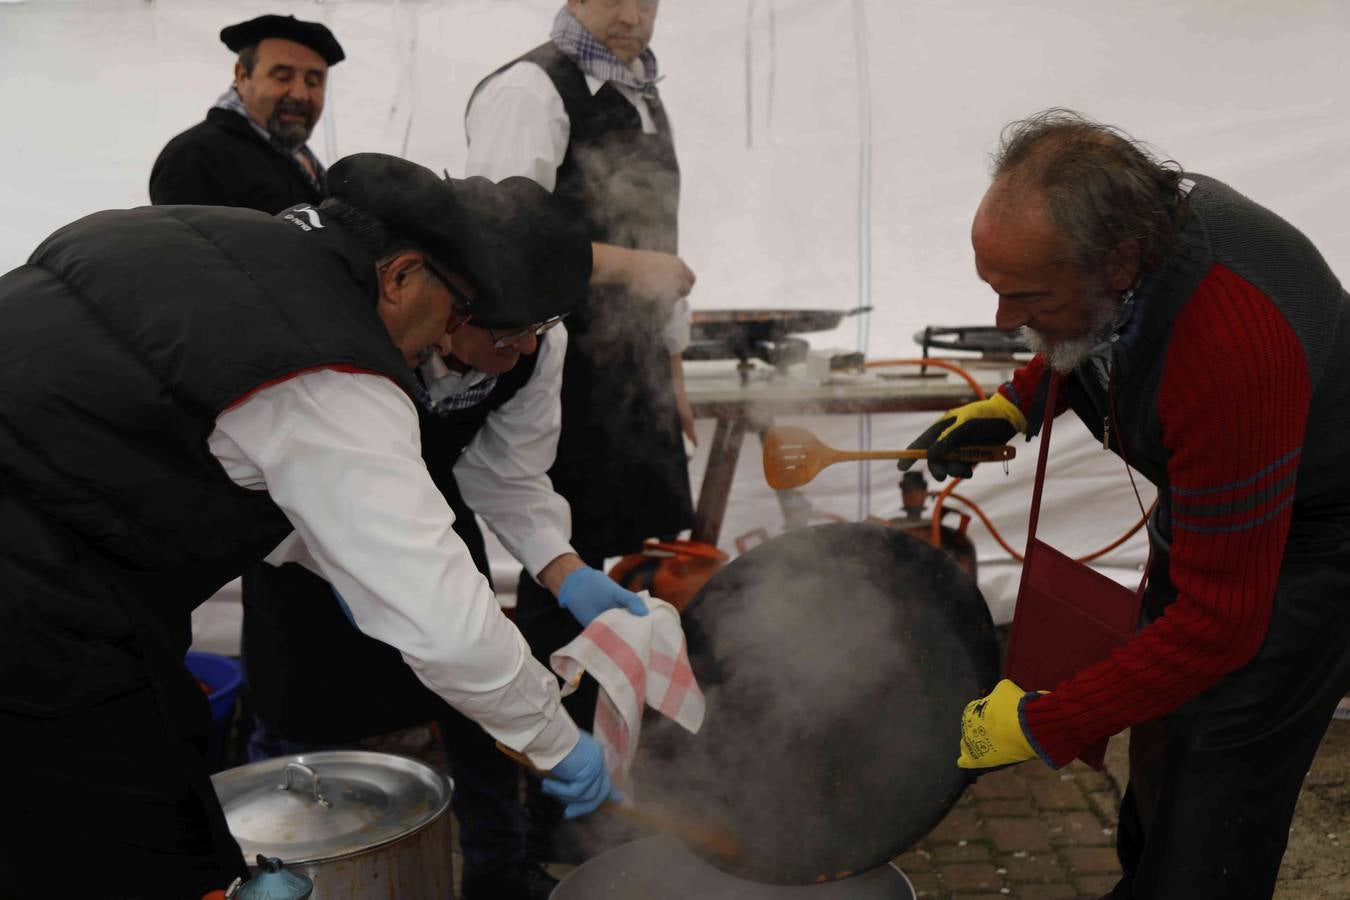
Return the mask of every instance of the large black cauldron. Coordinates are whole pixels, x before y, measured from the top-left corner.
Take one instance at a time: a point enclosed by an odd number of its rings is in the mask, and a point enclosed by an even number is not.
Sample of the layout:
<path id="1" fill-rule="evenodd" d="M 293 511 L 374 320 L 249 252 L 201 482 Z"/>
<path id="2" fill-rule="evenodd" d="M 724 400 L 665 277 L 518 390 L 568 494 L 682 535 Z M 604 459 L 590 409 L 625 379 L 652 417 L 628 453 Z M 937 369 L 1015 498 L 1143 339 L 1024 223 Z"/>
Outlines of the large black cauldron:
<path id="1" fill-rule="evenodd" d="M 928 833 L 957 800 L 969 779 L 956 765 L 962 709 L 967 702 L 990 691 L 998 679 L 997 650 L 990 614 L 973 580 L 950 556 L 919 539 L 887 527 L 863 524 L 829 524 L 795 531 L 761 545 L 727 565 L 696 595 L 684 613 L 691 663 L 708 699 L 705 727 L 695 736 L 659 718 L 645 726 L 633 774 L 639 802 L 725 829 L 747 848 L 740 861 L 708 859 L 732 875 L 766 883 L 804 885 L 847 877 L 882 865 Z"/>

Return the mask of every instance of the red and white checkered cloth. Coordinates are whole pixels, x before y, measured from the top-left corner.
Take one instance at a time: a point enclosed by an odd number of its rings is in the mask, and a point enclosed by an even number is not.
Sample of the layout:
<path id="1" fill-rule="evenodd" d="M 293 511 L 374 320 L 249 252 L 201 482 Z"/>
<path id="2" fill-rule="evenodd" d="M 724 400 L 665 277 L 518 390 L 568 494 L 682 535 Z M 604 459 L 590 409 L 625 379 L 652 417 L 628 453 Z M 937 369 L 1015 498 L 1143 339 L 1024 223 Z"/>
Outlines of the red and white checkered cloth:
<path id="1" fill-rule="evenodd" d="M 576 688 L 583 673 L 589 673 L 601 686 L 592 733 L 604 751 L 612 782 L 621 790 L 627 789 L 628 773 L 637 748 L 645 703 L 693 733 L 698 733 L 705 714 L 705 700 L 690 667 L 678 612 L 671 605 L 644 592 L 640 594 L 649 606 L 649 616 L 635 616 L 622 609 L 611 609 L 598 616 L 577 638 L 550 656 L 551 668 L 565 680 L 564 696 Z"/>

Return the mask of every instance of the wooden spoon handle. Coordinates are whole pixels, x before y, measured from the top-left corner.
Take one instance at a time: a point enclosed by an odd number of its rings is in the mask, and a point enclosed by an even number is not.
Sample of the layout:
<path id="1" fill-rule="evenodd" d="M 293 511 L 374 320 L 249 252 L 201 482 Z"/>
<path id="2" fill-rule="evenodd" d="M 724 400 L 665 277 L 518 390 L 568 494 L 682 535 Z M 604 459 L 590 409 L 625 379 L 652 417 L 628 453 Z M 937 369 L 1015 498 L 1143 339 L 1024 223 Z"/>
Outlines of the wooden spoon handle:
<path id="1" fill-rule="evenodd" d="M 1016 454 L 1015 447 L 1007 445 L 969 445 L 956 448 L 947 453 L 944 458 L 967 463 L 1002 461 L 1012 459 Z M 860 460 L 904 459 L 927 459 L 927 451 L 922 449 L 906 449 L 900 450 L 857 451 L 834 451 L 832 462 Z"/>

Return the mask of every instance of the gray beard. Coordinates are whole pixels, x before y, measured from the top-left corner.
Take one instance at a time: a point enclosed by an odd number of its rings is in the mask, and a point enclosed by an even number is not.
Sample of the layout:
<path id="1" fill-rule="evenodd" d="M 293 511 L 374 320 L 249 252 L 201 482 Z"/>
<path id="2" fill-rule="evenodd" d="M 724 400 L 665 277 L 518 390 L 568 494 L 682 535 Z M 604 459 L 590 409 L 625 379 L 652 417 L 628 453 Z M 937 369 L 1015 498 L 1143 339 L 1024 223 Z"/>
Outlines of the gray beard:
<path id="1" fill-rule="evenodd" d="M 279 118 L 283 108 L 279 103 L 267 122 L 266 129 L 276 142 L 288 150 L 295 151 L 305 144 L 311 135 L 314 123 L 308 121 L 304 123 L 282 123 Z"/>
<path id="2" fill-rule="evenodd" d="M 1085 333 L 1077 337 L 1051 342 L 1027 325 L 1019 329 L 1021 337 L 1032 352 L 1041 354 L 1052 369 L 1062 372 L 1069 372 L 1084 362 L 1101 342 L 1106 339 L 1120 309 L 1120 296 L 1103 290 L 1089 298 L 1090 310 L 1088 327 Z"/>

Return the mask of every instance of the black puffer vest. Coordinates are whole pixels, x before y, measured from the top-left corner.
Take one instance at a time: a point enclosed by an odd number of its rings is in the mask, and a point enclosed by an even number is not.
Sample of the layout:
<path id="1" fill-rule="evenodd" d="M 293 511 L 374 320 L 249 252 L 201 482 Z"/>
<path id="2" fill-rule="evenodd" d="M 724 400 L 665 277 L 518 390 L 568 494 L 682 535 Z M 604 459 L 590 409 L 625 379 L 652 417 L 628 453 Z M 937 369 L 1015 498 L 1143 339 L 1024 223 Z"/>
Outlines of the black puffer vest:
<path id="1" fill-rule="evenodd" d="M 181 659 L 190 639 L 189 611 L 280 541 L 292 527 L 266 493 L 234 485 L 206 445 L 219 412 L 256 389 L 309 368 L 343 367 L 383 374 L 411 392 L 417 384 L 376 313 L 373 263 L 337 226 L 313 227 L 307 215 L 288 222 L 252 210 L 173 206 L 96 213 L 61 229 L 44 242 L 25 265 L 0 278 L 0 369 L 5 372 L 0 404 L 0 709 L 49 716 L 93 704 L 147 684 L 146 655 Z"/>
<path id="2" fill-rule="evenodd" d="M 678 414 L 675 407 L 669 356 L 660 336 L 667 317 L 656 305 L 633 297 L 616 288 L 595 288 L 567 320 L 570 337 L 562 388 L 563 423 L 556 463 L 551 473 L 555 487 L 571 504 L 578 551 L 611 555 L 637 549 L 645 537 L 674 534 L 692 524 L 693 510 Z M 497 70 L 496 74 L 521 61 L 539 65 L 548 75 L 560 95 L 570 121 L 569 147 L 558 171 L 555 193 L 585 220 L 593 242 L 671 253 L 678 252 L 679 171 L 669 122 L 660 101 L 647 101 L 657 132 L 644 134 L 638 110 L 609 82 L 592 95 L 582 71 L 550 41 Z"/>

